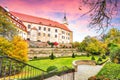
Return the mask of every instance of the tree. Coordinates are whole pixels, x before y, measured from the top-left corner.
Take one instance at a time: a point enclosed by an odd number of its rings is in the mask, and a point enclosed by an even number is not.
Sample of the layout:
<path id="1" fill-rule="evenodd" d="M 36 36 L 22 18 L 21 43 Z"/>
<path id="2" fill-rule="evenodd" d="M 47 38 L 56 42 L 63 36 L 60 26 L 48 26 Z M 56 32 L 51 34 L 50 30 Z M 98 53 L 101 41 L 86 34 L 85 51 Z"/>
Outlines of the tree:
<path id="1" fill-rule="evenodd" d="M 98 31 L 102 30 L 103 33 L 110 25 L 111 27 L 111 23 L 114 15 L 115 16 L 118 12 L 119 11 L 118 7 L 119 9 L 118 2 L 120 0 L 81 0 L 81 1 L 83 4 L 83 6 L 87 6 L 88 9 L 89 7 L 89 11 L 86 13 L 82 15 L 90 14 L 90 18 L 91 18 L 89 25 L 90 28 L 96 28 L 97 32 Z M 81 7 L 80 5 L 79 10 L 82 10 L 82 6 Z"/>
<path id="2" fill-rule="evenodd" d="M 54 60 L 55 58 L 54 53 L 53 55 L 53 51 L 50 56 L 49 56 L 51 60 Z"/>
<path id="3" fill-rule="evenodd" d="M 75 55 L 73 51 L 72 58 L 75 58 Z"/>
<path id="4" fill-rule="evenodd" d="M 14 46 L 10 43 L 11 42 L 6 39 L 2 37 L 0 37 L 0 55 L 6 55 L 11 56 L 12 55 L 13 47 Z"/>
<path id="5" fill-rule="evenodd" d="M 12 51 L 13 55 L 12 56 L 22 61 L 28 61 L 28 55 L 27 57 L 28 49 L 28 43 L 20 37 L 18 36 L 14 36 L 13 41 L 12 39 L 13 49 L 13 53 Z"/>
<path id="6" fill-rule="evenodd" d="M 73 42 L 72 45 L 73 48 L 79 47 L 80 43 L 76 41 L 77 42 Z"/>
<path id="7" fill-rule="evenodd" d="M 105 54 L 107 51 L 107 44 L 103 42 L 102 42 L 97 39 L 93 37 L 86 37 L 81 43 L 78 49 L 80 49 L 80 52 L 82 50 L 83 52 L 83 50 L 89 53 L 96 54 L 94 55 Z"/>
<path id="8" fill-rule="evenodd" d="M 0 37 L 0 55 L 5 55 L 9 56 L 13 58 L 20 59 L 18 60 L 25 61 L 25 63 L 28 59 L 27 52 L 28 54 L 28 45 L 26 41 L 22 39 L 20 38 L 22 37 L 16 36 L 15 36 L 12 41 L 10 41 L 3 37 Z"/>
<path id="9" fill-rule="evenodd" d="M 9 39 L 13 39 L 11 38 L 17 34 L 17 32 L 15 26 L 11 21 L 10 17 L 8 17 L 8 12 L 7 12 L 0 7 L 0 35 L 1 35 L 6 38 Z"/>

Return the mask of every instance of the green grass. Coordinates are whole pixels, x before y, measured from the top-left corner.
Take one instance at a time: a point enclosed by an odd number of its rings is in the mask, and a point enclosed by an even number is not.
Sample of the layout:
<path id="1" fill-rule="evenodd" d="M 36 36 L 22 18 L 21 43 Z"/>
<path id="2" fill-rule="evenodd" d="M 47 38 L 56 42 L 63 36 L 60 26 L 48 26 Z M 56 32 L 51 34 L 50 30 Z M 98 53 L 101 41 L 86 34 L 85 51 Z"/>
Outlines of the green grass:
<path id="1" fill-rule="evenodd" d="M 111 63 L 107 63 L 98 74 L 97 76 L 103 76 L 107 78 L 110 78 L 112 80 L 116 80 L 120 79 L 120 64 Z"/>
<path id="2" fill-rule="evenodd" d="M 44 70 L 48 70 L 46 69 L 50 66 L 56 66 L 58 69 L 64 66 L 66 66 L 70 68 L 72 68 L 72 62 L 75 60 L 91 60 L 91 55 L 90 57 L 84 56 L 79 56 L 81 57 L 70 58 L 72 57 L 64 58 L 55 58 L 54 60 L 46 59 L 41 60 L 31 61 L 28 62 L 29 64 Z M 98 56 L 95 56 L 96 61 L 98 58 Z"/>

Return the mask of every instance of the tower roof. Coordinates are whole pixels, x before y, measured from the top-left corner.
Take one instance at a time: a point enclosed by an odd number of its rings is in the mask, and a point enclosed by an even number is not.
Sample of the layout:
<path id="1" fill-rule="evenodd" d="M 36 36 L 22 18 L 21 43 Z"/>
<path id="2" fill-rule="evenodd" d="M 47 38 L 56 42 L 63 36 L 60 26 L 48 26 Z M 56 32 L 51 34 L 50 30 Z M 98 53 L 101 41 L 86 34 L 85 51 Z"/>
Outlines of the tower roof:
<path id="1" fill-rule="evenodd" d="M 68 25 L 66 14 L 67 13 L 64 13 L 63 24 Z"/>

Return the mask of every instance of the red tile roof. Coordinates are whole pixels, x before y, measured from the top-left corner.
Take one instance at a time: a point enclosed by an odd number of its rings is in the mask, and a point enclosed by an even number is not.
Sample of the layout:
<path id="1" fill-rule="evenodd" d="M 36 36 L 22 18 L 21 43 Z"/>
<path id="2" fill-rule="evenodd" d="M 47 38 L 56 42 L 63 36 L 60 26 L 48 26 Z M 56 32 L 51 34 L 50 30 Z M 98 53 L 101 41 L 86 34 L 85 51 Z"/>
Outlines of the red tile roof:
<path id="1" fill-rule="evenodd" d="M 8 14 L 10 15 L 8 15 L 15 24 L 16 24 L 16 26 L 26 32 L 27 32 L 27 29 L 25 25 L 23 24 L 21 20 L 20 20 L 16 17 L 10 13 Z M 18 23 L 19 25 L 18 27 L 17 25 Z M 15 17 L 12 17 L 13 16 Z"/>
<path id="2" fill-rule="evenodd" d="M 38 24 L 49 26 L 54 27 L 60 28 L 68 31 L 72 31 L 69 29 L 68 28 L 68 27 L 63 24 L 58 23 L 58 22 L 47 19 L 42 18 L 29 15 L 16 12 L 12 12 L 12 10 L 10 13 L 17 17 L 24 22 L 26 22 Z"/>
<path id="3" fill-rule="evenodd" d="M 22 21 L 18 19 L 18 18 L 11 14 L 11 13 L 1 6 L 0 5 L 0 9 L 4 10 L 3 11 L 8 13 L 9 14 L 5 14 L 12 19 L 10 20 L 16 24 L 16 28 L 17 27 L 21 29 L 26 32 L 27 32 L 27 28 L 26 27 L 22 22 Z"/>

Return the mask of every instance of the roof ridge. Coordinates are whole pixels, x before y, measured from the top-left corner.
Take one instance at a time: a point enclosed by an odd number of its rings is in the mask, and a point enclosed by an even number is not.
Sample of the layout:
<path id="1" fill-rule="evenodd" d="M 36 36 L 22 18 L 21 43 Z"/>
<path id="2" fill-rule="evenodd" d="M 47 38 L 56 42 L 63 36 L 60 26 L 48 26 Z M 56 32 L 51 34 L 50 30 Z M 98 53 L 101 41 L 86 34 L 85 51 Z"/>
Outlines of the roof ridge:
<path id="1" fill-rule="evenodd" d="M 48 25 L 47 26 L 51 25 L 51 27 L 55 27 L 63 29 L 69 31 L 71 31 L 67 26 L 63 24 L 53 20 L 43 18 L 31 15 L 23 13 L 16 12 L 12 11 L 10 11 L 10 13 L 17 17 L 18 17 L 23 21 L 33 23 L 40 24 L 40 23 L 44 25 Z"/>

